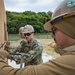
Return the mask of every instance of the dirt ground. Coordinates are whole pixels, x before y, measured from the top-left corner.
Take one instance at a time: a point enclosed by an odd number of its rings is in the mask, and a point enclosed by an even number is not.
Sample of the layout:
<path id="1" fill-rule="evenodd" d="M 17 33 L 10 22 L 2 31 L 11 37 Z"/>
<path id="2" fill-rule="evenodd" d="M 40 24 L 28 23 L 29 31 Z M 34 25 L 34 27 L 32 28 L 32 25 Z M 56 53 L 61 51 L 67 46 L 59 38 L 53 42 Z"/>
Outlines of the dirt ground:
<path id="1" fill-rule="evenodd" d="M 51 39 L 39 39 L 37 40 L 41 40 L 39 41 L 43 44 L 44 50 L 43 51 L 51 55 L 55 58 L 59 57 L 60 55 L 55 52 L 53 47 L 52 47 L 48 44 L 51 42 L 55 42 Z"/>

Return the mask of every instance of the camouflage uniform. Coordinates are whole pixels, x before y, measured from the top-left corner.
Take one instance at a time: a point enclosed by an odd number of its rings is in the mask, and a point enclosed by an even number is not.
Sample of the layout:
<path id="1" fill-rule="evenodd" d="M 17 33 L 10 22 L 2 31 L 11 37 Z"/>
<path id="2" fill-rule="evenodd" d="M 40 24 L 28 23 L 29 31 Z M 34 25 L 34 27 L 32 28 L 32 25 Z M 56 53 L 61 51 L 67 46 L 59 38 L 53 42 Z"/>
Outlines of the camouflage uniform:
<path id="1" fill-rule="evenodd" d="M 25 67 L 27 65 L 35 65 L 39 64 L 43 62 L 42 59 L 42 54 L 43 48 L 42 44 L 35 39 L 32 41 L 32 43 L 27 44 L 29 43 L 25 40 L 21 41 L 19 46 L 17 48 L 13 53 L 18 52 L 22 53 L 20 52 L 30 55 L 28 56 L 24 56 Z M 20 63 L 21 59 L 20 55 L 19 57 L 18 55 L 16 61 L 18 63 Z"/>

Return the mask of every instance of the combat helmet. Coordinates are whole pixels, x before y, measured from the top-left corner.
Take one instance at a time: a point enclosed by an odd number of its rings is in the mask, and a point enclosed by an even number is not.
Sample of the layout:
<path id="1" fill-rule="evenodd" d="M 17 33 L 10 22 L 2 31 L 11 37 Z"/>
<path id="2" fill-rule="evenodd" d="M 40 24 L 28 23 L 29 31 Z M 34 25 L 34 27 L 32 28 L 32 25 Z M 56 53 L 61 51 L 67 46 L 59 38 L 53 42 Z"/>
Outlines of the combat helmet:
<path id="1" fill-rule="evenodd" d="M 19 29 L 19 33 L 22 33 L 24 27 L 20 27 Z"/>
<path id="2" fill-rule="evenodd" d="M 25 25 L 22 33 L 30 33 L 34 32 L 34 29 L 32 25 L 27 25 L 29 24 Z"/>
<path id="3" fill-rule="evenodd" d="M 53 23 L 68 17 L 73 16 L 75 15 L 75 0 L 63 0 L 56 9 L 53 13 L 51 19 L 52 20 L 48 20 L 50 21 L 46 22 L 44 26 L 45 30 L 51 31 L 49 30 L 51 30 L 51 26 L 52 24 L 50 23 Z"/>

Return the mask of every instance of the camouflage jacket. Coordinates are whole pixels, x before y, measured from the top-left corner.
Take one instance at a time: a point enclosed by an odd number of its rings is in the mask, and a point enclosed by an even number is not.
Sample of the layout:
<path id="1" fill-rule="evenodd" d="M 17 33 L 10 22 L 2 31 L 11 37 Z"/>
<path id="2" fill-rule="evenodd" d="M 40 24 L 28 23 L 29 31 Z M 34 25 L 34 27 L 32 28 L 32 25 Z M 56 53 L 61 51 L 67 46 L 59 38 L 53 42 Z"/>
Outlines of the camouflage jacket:
<path id="1" fill-rule="evenodd" d="M 29 55 L 30 56 L 26 56 L 22 57 L 24 58 L 25 65 L 35 65 L 39 64 L 43 62 L 42 59 L 42 55 L 43 47 L 41 43 L 35 39 L 32 41 L 32 43 L 27 44 L 29 43 L 25 40 L 21 41 L 19 46 L 17 47 L 15 51 L 13 50 L 15 52 L 20 52 L 21 54 L 21 52 Z M 15 62 L 20 63 L 21 59 L 22 58 L 18 56 L 18 60 Z"/>

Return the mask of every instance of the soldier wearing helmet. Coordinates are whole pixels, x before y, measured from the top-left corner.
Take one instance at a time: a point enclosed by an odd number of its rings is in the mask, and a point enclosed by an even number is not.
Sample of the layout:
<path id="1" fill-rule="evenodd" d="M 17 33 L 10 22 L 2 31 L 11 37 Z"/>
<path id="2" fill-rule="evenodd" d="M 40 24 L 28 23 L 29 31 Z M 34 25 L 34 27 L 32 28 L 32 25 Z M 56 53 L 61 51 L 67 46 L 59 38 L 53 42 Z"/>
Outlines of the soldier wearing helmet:
<path id="1" fill-rule="evenodd" d="M 19 30 L 19 34 L 21 38 L 24 38 L 24 36 L 22 32 L 24 27 L 20 27 Z"/>
<path id="2" fill-rule="evenodd" d="M 63 48 L 63 47 L 67 45 L 68 47 L 68 43 L 70 46 L 70 44 L 75 43 L 75 20 L 74 22 L 75 18 L 75 0 L 66 0 L 62 2 L 63 3 L 58 6 L 60 7 L 57 7 L 57 8 L 53 14 L 51 20 L 47 22 L 44 26 L 45 29 L 49 31 L 52 31 L 53 35 L 52 36 L 56 42 L 57 46 L 55 50 L 56 52 L 61 54 L 61 55 L 66 51 L 62 50 L 58 50 L 57 47 Z M 58 33 L 60 32 L 64 34 L 63 35 L 59 37 Z M 70 40 L 71 42 L 72 43 L 69 42 Z M 56 34 L 57 32 L 57 36 Z"/>
<path id="3" fill-rule="evenodd" d="M 21 41 L 19 46 L 18 46 L 16 50 L 13 50 L 13 53 L 18 52 L 20 52 L 21 54 L 21 52 L 26 54 L 30 56 L 24 56 L 24 58 L 25 66 L 30 65 L 35 65 L 39 64 L 43 62 L 42 57 L 43 46 L 42 45 L 39 41 L 34 38 L 34 30 L 33 26 L 29 25 L 25 25 L 25 27 L 23 27 L 22 33 L 24 36 L 23 35 L 23 40 Z M 16 60 L 14 56 L 14 58 L 17 64 L 19 64 L 21 60 L 21 57 L 18 56 L 16 56 Z"/>
<path id="4" fill-rule="evenodd" d="M 10 67 L 11 68 L 7 71 L 9 72 L 4 72 L 8 75 L 12 74 L 10 73 L 14 74 L 15 72 L 15 75 L 19 75 L 17 74 L 20 73 L 23 75 L 26 75 L 24 74 L 29 75 L 75 75 L 75 0 L 63 0 L 61 4 L 57 7 L 52 16 L 52 19 L 45 24 L 44 27 L 47 30 L 52 31 L 53 35 L 52 33 L 52 36 L 54 39 L 57 45 L 56 49 L 56 53 L 57 51 L 61 56 L 48 62 L 35 66 L 30 66 L 23 69 L 21 69 L 17 71 L 15 70 L 17 69 L 14 69 L 11 71 L 12 68 Z M 0 59 L 1 63 L 0 61 L 1 64 L 0 69 L 1 67 L 1 72 L 4 71 L 5 68 L 7 69 L 7 66 L 6 65 L 3 61 L 3 60 Z M 5 75 L 4 74 L 4 73 L 0 73 L 1 74 Z M 6 67 L 2 67 L 5 66 L 6 66 Z M 9 65 L 8 67 L 9 68 Z M 10 74 L 7 74 L 8 73 Z"/>

